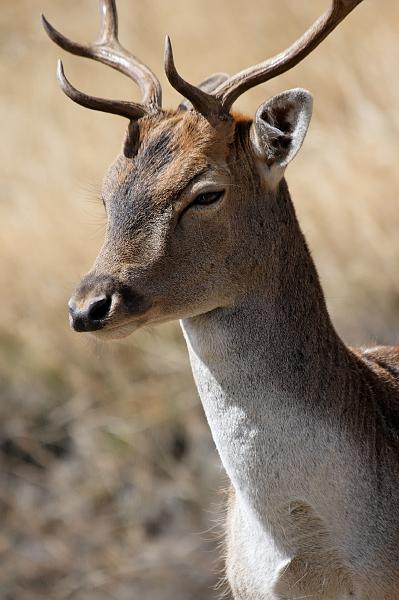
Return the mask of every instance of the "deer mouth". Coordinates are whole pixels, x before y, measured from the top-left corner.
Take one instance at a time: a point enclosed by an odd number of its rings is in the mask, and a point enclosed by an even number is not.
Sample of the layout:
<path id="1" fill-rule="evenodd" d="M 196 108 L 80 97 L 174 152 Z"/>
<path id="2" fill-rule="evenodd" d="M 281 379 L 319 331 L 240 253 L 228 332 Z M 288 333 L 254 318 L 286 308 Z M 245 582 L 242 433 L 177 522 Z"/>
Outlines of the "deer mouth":
<path id="1" fill-rule="evenodd" d="M 147 321 L 143 319 L 131 319 L 130 321 L 122 322 L 114 325 L 110 324 L 105 326 L 100 329 L 90 332 L 94 337 L 100 340 L 105 341 L 114 341 L 123 339 L 127 337 L 145 325 Z"/>

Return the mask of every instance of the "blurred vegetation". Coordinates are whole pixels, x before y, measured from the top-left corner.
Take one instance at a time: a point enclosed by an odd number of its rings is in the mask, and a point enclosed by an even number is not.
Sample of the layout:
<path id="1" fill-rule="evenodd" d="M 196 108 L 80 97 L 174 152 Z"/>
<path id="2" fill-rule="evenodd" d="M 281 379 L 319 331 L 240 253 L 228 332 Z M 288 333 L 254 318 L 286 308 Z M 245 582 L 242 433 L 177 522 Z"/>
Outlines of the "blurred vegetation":
<path id="1" fill-rule="evenodd" d="M 98 197 L 102 173 L 119 149 L 125 125 L 121 119 L 80 109 L 61 95 L 54 78 L 56 60 L 61 53 L 41 32 L 39 17 L 41 11 L 66 34 L 83 41 L 96 37 L 97 0 L 3 0 L 0 15 L 0 107 L 2 118 L 0 221 L 0 287 L 3 293 L 0 315 L 0 565 L 0 595 L 3 600 L 137 598 L 188 600 L 216 597 L 218 524 L 222 473 L 195 391 L 178 325 L 174 324 L 139 333 L 123 343 L 102 345 L 68 330 L 66 300 L 101 244 L 104 216 Z M 301 221 L 320 271 L 332 317 L 347 343 L 396 343 L 399 326 L 398 229 L 399 84 L 397 73 L 399 5 L 392 0 L 362 4 L 319 50 L 293 71 L 244 95 L 237 107 L 252 113 L 267 96 L 296 85 L 310 89 L 315 97 L 315 115 L 304 148 L 287 174 Z M 172 35 L 178 69 L 193 82 L 216 70 L 234 72 L 289 45 L 327 5 L 326 1 L 273 0 L 164 2 L 119 0 L 121 39 L 162 77 L 166 105 L 176 105 L 178 99 L 163 77 L 162 52 L 164 33 Z M 140 99 L 131 83 L 103 66 L 67 56 L 66 71 L 76 86 L 98 95 Z"/>

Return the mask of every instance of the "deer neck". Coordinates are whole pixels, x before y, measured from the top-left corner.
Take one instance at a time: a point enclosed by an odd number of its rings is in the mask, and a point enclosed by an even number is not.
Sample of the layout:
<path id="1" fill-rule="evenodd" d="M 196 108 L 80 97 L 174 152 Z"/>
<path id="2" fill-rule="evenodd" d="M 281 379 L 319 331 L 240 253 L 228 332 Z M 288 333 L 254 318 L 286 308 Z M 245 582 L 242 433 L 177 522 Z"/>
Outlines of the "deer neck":
<path id="1" fill-rule="evenodd" d="M 274 263 L 265 265 L 264 273 L 257 273 L 257 284 L 252 286 L 249 293 L 231 306 L 182 321 L 182 326 L 187 343 L 194 376 L 219 454 L 236 493 L 248 503 L 263 506 L 272 489 L 284 498 L 285 493 L 302 497 L 305 493 L 306 469 L 314 469 L 314 460 L 323 450 L 323 428 L 319 426 L 324 414 L 329 413 L 340 395 L 337 389 L 340 379 L 337 374 L 348 355 L 330 321 L 315 267 L 296 219 L 284 181 L 277 201 L 287 202 L 284 220 L 290 224 L 280 229 Z M 260 246 L 257 256 L 266 255 Z"/>

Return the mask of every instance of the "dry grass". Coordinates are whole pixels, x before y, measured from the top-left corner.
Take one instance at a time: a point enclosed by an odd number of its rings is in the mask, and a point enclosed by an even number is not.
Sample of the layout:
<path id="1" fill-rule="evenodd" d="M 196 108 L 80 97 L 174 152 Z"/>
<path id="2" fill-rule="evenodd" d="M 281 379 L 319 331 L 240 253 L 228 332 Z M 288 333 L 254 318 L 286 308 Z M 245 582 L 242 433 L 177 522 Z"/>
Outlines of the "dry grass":
<path id="1" fill-rule="evenodd" d="M 125 124 L 118 118 L 84 111 L 62 97 L 54 80 L 55 62 L 60 53 L 42 34 L 38 18 L 41 10 L 66 33 L 82 41 L 96 35 L 96 1 L 58 0 L 3 0 L 0 19 L 2 145 L 0 160 L 2 175 L 0 210 L 0 284 L 3 294 L 0 317 L 1 461 L 1 489 L 0 580 L 1 598 L 24 600 L 48 597 L 59 599 L 143 598 L 185 600 L 212 597 L 214 542 L 205 533 L 217 511 L 212 508 L 220 477 L 219 465 L 194 390 L 182 342 L 176 324 L 139 334 L 124 344 L 100 346 L 68 330 L 65 306 L 68 295 L 94 256 L 101 240 L 104 218 L 96 196 L 103 171 L 118 150 Z M 315 97 L 315 117 L 304 148 L 287 175 L 301 219 L 323 279 L 331 312 L 341 334 L 350 342 L 396 342 L 399 322 L 399 283 L 397 278 L 399 213 L 397 209 L 399 140 L 399 82 L 397 72 L 399 6 L 392 0 L 365 2 L 313 56 L 292 72 L 247 94 L 238 106 L 251 112 L 271 93 L 299 85 L 310 89 Z M 171 33 L 180 70 L 195 82 L 215 70 L 235 71 L 284 47 L 319 13 L 321 2 L 292 0 L 210 1 L 173 2 L 120 0 L 121 38 L 158 73 L 162 73 L 162 45 L 165 32 Z M 90 92 L 129 99 L 133 87 L 120 76 L 100 66 L 68 57 L 65 61 L 71 80 Z M 178 101 L 162 77 L 167 105 Z"/>

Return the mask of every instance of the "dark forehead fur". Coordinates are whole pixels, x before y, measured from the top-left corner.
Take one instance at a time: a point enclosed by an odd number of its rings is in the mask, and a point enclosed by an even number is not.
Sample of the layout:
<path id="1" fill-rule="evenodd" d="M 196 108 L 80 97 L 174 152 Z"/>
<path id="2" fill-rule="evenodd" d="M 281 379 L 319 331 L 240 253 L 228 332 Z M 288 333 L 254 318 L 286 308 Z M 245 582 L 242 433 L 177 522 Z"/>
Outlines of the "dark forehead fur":
<path id="1" fill-rule="evenodd" d="M 226 160 L 230 146 L 234 139 L 235 127 L 235 120 L 211 123 L 194 111 L 164 111 L 157 115 L 144 118 L 138 122 L 130 125 L 126 137 L 123 151 L 110 170 L 104 184 L 104 193 L 113 195 L 120 186 L 138 187 L 153 194 L 153 202 L 162 203 L 173 191 L 182 186 L 198 173 L 208 167 Z"/>
<path id="2" fill-rule="evenodd" d="M 104 182 L 104 195 L 107 202 L 107 210 L 114 221 L 123 226 L 136 227 L 145 223 L 154 211 L 162 209 L 183 189 L 192 178 L 208 168 L 225 163 L 238 132 L 249 123 L 240 117 L 212 123 L 195 111 L 163 111 L 157 115 L 145 117 L 138 122 L 129 125 L 122 153 L 111 168 Z"/>

